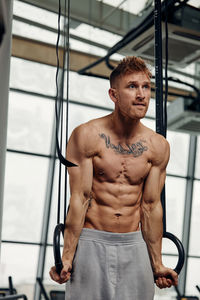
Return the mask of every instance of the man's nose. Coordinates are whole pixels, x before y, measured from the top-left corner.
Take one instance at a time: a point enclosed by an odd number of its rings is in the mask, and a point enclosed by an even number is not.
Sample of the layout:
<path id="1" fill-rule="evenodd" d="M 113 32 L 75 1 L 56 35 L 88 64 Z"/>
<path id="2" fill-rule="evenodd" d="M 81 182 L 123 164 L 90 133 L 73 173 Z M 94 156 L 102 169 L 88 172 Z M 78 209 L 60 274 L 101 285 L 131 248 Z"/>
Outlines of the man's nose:
<path id="1" fill-rule="evenodd" d="M 144 99 L 145 95 L 144 97 L 144 92 L 142 87 L 138 87 L 137 92 L 137 98 L 142 99 Z"/>

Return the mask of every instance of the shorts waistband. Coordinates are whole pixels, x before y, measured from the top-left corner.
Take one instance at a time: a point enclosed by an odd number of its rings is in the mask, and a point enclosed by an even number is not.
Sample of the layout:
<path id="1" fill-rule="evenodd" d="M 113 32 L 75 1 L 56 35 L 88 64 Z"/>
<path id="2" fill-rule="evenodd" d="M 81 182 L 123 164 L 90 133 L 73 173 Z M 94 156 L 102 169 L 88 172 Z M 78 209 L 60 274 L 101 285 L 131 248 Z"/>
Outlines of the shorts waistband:
<path id="1" fill-rule="evenodd" d="M 143 237 L 141 231 L 130 232 L 126 233 L 116 233 L 104 231 L 96 230 L 95 229 L 83 228 L 81 233 L 80 238 L 82 240 L 87 240 L 103 242 L 110 243 L 127 243 L 131 244 L 144 242 Z"/>

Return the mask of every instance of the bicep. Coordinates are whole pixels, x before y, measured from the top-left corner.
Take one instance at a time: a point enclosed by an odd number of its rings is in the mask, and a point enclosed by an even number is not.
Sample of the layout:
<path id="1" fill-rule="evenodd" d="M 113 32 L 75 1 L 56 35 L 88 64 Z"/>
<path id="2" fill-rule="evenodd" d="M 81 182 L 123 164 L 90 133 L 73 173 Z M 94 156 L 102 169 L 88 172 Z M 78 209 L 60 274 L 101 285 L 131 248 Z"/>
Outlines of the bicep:
<path id="1" fill-rule="evenodd" d="M 67 159 L 76 164 L 78 166 L 68 168 L 71 195 L 77 195 L 83 200 L 89 196 L 92 187 L 93 171 L 92 157 L 88 156 L 85 145 L 85 139 L 83 138 L 83 134 L 81 134 L 80 130 L 75 130 L 70 138 L 67 148 Z"/>
<path id="2" fill-rule="evenodd" d="M 160 195 L 162 191 L 165 181 L 166 175 L 166 171 L 164 168 L 163 170 L 158 167 L 160 166 L 153 166 L 150 171 L 148 176 L 145 181 L 143 195 L 143 201 L 152 203 L 160 200 Z"/>
<path id="3" fill-rule="evenodd" d="M 69 176 L 70 190 L 71 195 L 73 195 L 78 194 L 84 201 L 84 198 L 88 198 L 90 194 L 92 188 L 93 170 L 92 163 L 92 159 L 90 158 L 82 158 L 79 162 L 78 166 L 68 169 Z"/>
<path id="4" fill-rule="evenodd" d="M 162 143 L 156 144 L 153 146 L 157 149 L 159 149 L 159 152 L 158 150 L 154 152 L 154 157 L 152 160 L 152 166 L 148 175 L 145 181 L 143 193 L 143 197 L 144 201 L 151 202 L 159 201 L 160 199 L 160 195 L 162 191 L 165 182 L 166 174 L 166 169 L 169 159 L 170 151 L 168 142 L 166 140 L 162 140 Z"/>

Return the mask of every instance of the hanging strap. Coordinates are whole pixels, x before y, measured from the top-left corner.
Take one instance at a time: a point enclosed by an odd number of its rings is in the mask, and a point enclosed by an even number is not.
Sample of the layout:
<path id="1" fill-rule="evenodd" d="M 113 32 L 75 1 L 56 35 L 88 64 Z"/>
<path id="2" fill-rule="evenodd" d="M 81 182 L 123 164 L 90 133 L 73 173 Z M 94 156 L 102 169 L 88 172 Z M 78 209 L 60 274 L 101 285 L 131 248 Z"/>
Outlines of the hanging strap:
<path id="1" fill-rule="evenodd" d="M 67 195 L 67 168 L 65 168 L 64 194 L 64 204 L 63 223 L 60 223 L 61 190 L 62 168 L 62 164 L 68 167 L 73 167 L 78 166 L 73 163 L 65 159 L 61 152 L 63 141 L 62 142 L 63 132 L 63 103 L 64 105 L 63 97 L 63 93 L 59 97 L 58 81 L 58 77 L 60 68 L 59 59 L 59 50 L 60 28 L 61 6 L 61 1 L 59 0 L 58 25 L 58 34 L 56 46 L 57 65 L 56 78 L 56 99 L 55 103 L 56 125 L 56 147 L 59 160 L 59 172 L 58 195 L 57 220 L 57 226 L 55 227 L 53 239 L 53 247 L 54 259 L 57 273 L 60 274 L 63 267 L 61 256 L 60 247 L 60 238 L 61 234 L 64 236 L 65 221 L 66 217 Z M 70 9 L 70 0 L 68 0 L 67 28 L 67 35 L 66 32 L 66 0 L 65 1 L 65 5 L 64 12 L 65 10 L 64 19 L 64 45 L 63 56 L 62 79 L 62 92 L 64 84 L 65 60 L 65 56 L 67 52 L 67 86 L 66 109 L 66 145 L 67 149 L 68 135 L 68 125 L 69 91 L 69 31 Z M 60 143 L 59 140 L 59 128 L 60 130 Z M 66 34 L 67 36 L 67 42 L 66 39 Z"/>
<path id="2" fill-rule="evenodd" d="M 155 75 L 156 97 L 156 132 L 166 137 L 167 119 L 166 103 L 167 99 L 167 64 L 166 62 L 165 71 L 165 104 L 164 109 L 165 107 L 165 114 L 163 107 L 163 87 L 162 64 L 162 37 L 161 14 L 161 0 L 155 0 L 154 20 L 155 26 Z M 161 194 L 161 201 L 163 209 L 163 237 L 169 239 L 176 245 L 178 252 L 178 261 L 174 271 L 179 274 L 183 266 L 185 257 L 184 250 L 183 246 L 180 240 L 175 236 L 173 234 L 166 231 L 166 210 L 165 191 L 165 187 L 164 187 Z M 167 0 L 165 0 L 166 10 L 168 9 L 166 4 Z M 168 38 L 166 33 L 166 42 Z M 166 49 L 166 53 L 169 51 Z M 167 62 L 167 55 L 166 60 Z M 167 23 L 167 18 L 166 21 Z"/>
<path id="3" fill-rule="evenodd" d="M 77 166 L 75 164 L 65 159 L 61 152 L 59 140 L 58 136 L 59 134 L 59 128 L 62 127 L 62 123 L 60 127 L 60 114 L 62 102 L 63 101 L 62 97 L 59 96 L 58 79 L 59 72 L 60 68 L 59 54 L 59 50 L 60 32 L 60 27 L 61 7 L 61 1 L 59 0 L 58 22 L 58 32 L 56 46 L 56 55 L 57 61 L 56 80 L 56 92 L 55 105 L 56 125 L 56 146 L 58 157 L 61 163 L 66 166 L 69 167 Z M 65 57 L 65 52 L 63 51 L 64 52 L 63 54 Z M 67 104 L 68 102 L 68 97 L 67 99 Z M 69 55 L 69 50 L 68 53 Z M 66 124 L 68 121 L 67 119 L 67 121 Z"/>

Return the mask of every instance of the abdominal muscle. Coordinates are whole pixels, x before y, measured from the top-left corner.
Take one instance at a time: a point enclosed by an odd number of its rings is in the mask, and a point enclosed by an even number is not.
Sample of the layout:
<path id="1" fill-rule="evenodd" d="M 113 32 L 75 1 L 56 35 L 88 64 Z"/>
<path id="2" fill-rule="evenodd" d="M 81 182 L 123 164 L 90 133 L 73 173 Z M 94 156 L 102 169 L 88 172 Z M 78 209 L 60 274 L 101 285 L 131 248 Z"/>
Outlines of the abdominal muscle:
<path id="1" fill-rule="evenodd" d="M 131 186 L 128 184 L 124 184 L 120 187 L 120 183 L 116 182 L 111 183 L 109 182 L 101 182 L 94 179 L 93 190 L 88 209 L 85 219 L 84 227 L 87 228 L 106 231 L 111 232 L 121 233 L 132 232 L 139 230 L 140 226 L 140 205 L 142 193 L 142 188 L 143 184 Z"/>

